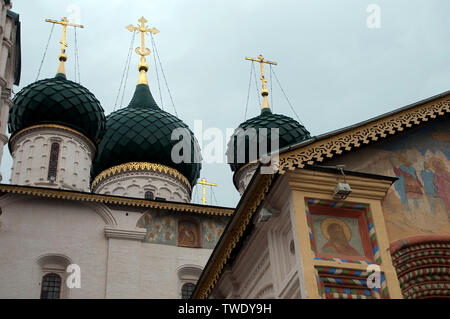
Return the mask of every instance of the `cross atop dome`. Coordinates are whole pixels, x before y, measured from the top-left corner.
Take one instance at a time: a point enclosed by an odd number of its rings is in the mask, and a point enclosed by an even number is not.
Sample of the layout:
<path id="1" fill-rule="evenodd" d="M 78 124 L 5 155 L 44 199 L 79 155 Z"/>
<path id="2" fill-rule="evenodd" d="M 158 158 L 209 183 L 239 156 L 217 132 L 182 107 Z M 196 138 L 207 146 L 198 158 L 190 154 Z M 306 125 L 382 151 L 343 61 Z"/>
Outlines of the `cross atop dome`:
<path id="1" fill-rule="evenodd" d="M 75 24 L 69 23 L 67 18 L 63 17 L 60 21 L 56 20 L 46 19 L 45 21 L 50 23 L 62 25 L 63 26 L 63 30 L 62 39 L 60 42 L 61 46 L 61 52 L 59 56 L 60 65 L 57 73 L 60 74 L 65 74 L 64 62 L 67 60 L 67 56 L 65 53 L 65 48 L 68 46 L 66 42 L 66 36 L 67 26 L 71 26 L 77 28 L 84 28 L 84 26 L 82 25 Z"/>
<path id="2" fill-rule="evenodd" d="M 151 53 L 149 49 L 145 47 L 145 34 L 149 33 L 156 34 L 161 32 L 155 28 L 149 28 L 144 24 L 148 22 L 143 16 L 137 21 L 141 24 L 137 26 L 130 25 L 125 28 L 131 32 L 137 31 L 141 33 L 141 46 L 136 48 L 135 51 L 137 54 L 141 56 L 139 66 L 138 64 L 138 69 L 140 73 L 138 84 L 144 84 L 148 85 L 146 74 L 148 70 L 148 65 L 146 62 L 145 56 L 149 55 Z"/>
<path id="3" fill-rule="evenodd" d="M 263 102 L 262 109 L 270 109 L 267 96 L 269 95 L 269 92 L 266 85 L 267 81 L 265 78 L 264 71 L 264 64 L 277 65 L 277 62 L 267 61 L 269 60 L 264 60 L 264 57 L 260 54 L 257 59 L 253 58 L 246 57 L 245 60 L 247 60 L 260 63 L 261 69 L 261 75 L 260 79 L 262 80 L 262 90 L 261 94 L 263 97 Z"/>

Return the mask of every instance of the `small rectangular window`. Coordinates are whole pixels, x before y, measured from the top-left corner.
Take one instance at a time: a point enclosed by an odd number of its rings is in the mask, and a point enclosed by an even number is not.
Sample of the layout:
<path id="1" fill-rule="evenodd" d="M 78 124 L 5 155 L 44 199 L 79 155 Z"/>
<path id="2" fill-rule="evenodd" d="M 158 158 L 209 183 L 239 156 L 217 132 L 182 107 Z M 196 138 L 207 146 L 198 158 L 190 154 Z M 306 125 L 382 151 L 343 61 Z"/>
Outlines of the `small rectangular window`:
<path id="1" fill-rule="evenodd" d="M 54 182 L 56 179 L 58 164 L 59 153 L 60 147 L 59 143 L 54 142 L 56 143 L 52 143 L 51 148 L 49 160 L 48 176 L 48 180 Z"/>

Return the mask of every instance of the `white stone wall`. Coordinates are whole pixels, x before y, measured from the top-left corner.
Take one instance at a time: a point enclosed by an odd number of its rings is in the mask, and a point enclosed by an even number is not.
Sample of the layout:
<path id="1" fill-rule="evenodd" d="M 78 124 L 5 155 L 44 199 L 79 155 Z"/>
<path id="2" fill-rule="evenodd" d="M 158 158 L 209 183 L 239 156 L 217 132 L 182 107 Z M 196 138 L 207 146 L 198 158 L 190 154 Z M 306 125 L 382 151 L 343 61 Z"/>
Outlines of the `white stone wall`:
<path id="1" fill-rule="evenodd" d="M 300 298 L 304 295 L 302 267 L 298 247 L 294 218 L 291 194 L 285 181 L 282 177 L 265 200 L 264 207 L 276 212 L 267 222 L 255 222 L 255 230 L 248 238 L 234 262 L 232 266 L 228 266 L 211 294 L 216 298 L 239 298 L 262 299 L 280 298 L 284 299 L 293 298 Z"/>
<path id="2" fill-rule="evenodd" d="M 11 143 L 13 162 L 11 172 L 10 183 L 18 185 L 40 186 L 47 187 L 76 190 L 90 192 L 90 170 L 95 150 L 91 144 L 86 139 L 75 133 L 62 129 L 47 127 L 41 127 L 28 130 L 13 137 Z M 52 182 L 48 180 L 48 174 L 50 150 L 52 142 L 58 142 L 60 146 L 57 170 L 56 180 Z"/>
<path id="3" fill-rule="evenodd" d="M 47 255 L 63 255 L 81 267 L 81 289 L 71 289 L 69 298 L 103 298 L 105 293 L 107 258 L 107 242 L 102 231 L 105 223 L 99 215 L 92 208 L 80 203 L 60 200 L 49 200 L 27 196 L 7 195 L 8 198 L 0 197 L 0 205 L 2 212 L 0 219 L 0 256 L 0 298 L 40 298 L 41 269 L 38 262 L 41 257 Z"/>
<path id="4" fill-rule="evenodd" d="M 0 50 L 0 166 L 2 161 L 4 146 L 8 143 L 7 130 L 7 126 L 9 110 L 12 106 L 11 95 L 11 91 L 14 80 L 14 67 L 16 59 L 15 53 L 16 31 L 15 25 L 13 19 L 7 16 L 7 10 L 11 9 L 11 5 L 6 6 L 4 1 L 0 1 L 0 37 L 1 41 Z M 2 178 L 0 173 L 0 182 Z"/>
<path id="5" fill-rule="evenodd" d="M 255 172 L 257 168 L 258 164 L 254 163 L 255 164 L 250 164 L 242 168 L 237 172 L 236 172 L 234 177 L 235 187 L 237 186 L 237 189 L 242 197 Z"/>
<path id="6" fill-rule="evenodd" d="M 155 244 L 143 242 L 146 233 L 145 229 L 136 228 L 136 223 L 145 212 L 127 207 L 118 207 L 110 208 L 103 204 L 40 198 L 29 196 L 8 194 L 0 197 L 0 206 L 2 210 L 0 217 L 0 298 L 40 298 L 40 284 L 43 273 L 42 260 L 54 256 L 79 265 L 81 269 L 81 288 L 68 289 L 64 284 L 64 296 L 68 298 L 181 298 L 181 285 L 187 280 L 194 283 L 209 258 L 211 250 Z M 197 273 L 187 272 L 179 271 L 186 267 L 198 269 Z"/>
<path id="7" fill-rule="evenodd" d="M 99 194 L 113 195 L 140 198 L 144 198 L 145 192 L 150 191 L 157 197 L 163 198 L 169 201 L 182 202 L 190 202 L 191 196 L 191 191 L 186 185 L 179 180 L 167 174 L 156 172 L 135 172 L 119 173 L 107 178 L 94 187 L 92 191 Z"/>

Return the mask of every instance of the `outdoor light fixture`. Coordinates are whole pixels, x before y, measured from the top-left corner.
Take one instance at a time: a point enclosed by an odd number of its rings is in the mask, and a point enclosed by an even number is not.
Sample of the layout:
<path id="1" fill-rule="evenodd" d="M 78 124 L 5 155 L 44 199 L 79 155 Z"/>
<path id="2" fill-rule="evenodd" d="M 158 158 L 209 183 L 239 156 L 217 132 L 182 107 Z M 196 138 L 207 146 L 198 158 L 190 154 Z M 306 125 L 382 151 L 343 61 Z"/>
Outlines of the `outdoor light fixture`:
<path id="1" fill-rule="evenodd" d="M 346 199 L 348 195 L 352 192 L 350 185 L 346 182 L 346 177 L 344 173 L 343 169 L 346 165 L 339 165 L 335 168 L 339 169 L 344 177 L 344 183 L 339 182 L 339 180 L 334 190 L 333 197 L 334 199 L 338 200 L 342 200 Z"/>
<path id="2" fill-rule="evenodd" d="M 258 216 L 257 221 L 259 223 L 263 222 L 267 222 L 272 216 L 280 214 L 279 213 L 279 211 L 274 209 L 272 209 L 262 208 Z"/>

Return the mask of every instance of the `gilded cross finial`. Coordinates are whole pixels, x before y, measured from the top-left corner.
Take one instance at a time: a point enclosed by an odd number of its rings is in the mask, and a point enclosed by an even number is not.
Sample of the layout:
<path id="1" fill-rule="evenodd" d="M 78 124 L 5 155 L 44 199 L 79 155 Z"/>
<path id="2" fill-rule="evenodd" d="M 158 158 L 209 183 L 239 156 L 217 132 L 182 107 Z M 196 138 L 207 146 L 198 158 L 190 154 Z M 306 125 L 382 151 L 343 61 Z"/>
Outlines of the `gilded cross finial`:
<path id="1" fill-rule="evenodd" d="M 217 188 L 217 184 L 206 182 L 208 181 L 204 178 L 201 179 L 201 180 L 196 183 L 203 185 L 203 192 L 202 201 L 204 206 L 207 202 L 206 197 L 206 186 L 216 186 Z"/>
<path id="2" fill-rule="evenodd" d="M 160 31 L 155 28 L 149 28 L 144 24 L 148 22 L 143 16 L 137 21 L 141 24 L 137 26 L 130 25 L 125 28 L 131 32 L 137 31 L 141 33 L 141 45 L 135 49 L 136 53 L 141 56 L 139 66 L 138 64 L 138 69 L 140 73 L 138 84 L 144 84 L 148 85 L 146 74 L 148 70 L 148 66 L 146 62 L 145 56 L 150 55 L 150 50 L 145 47 L 145 35 L 149 32 L 155 35 Z"/>
<path id="3" fill-rule="evenodd" d="M 60 65 L 57 73 L 60 73 L 65 74 L 64 62 L 67 60 L 67 56 L 65 53 L 65 48 L 68 46 L 66 42 L 66 36 L 67 26 L 77 27 L 80 28 L 84 28 L 84 26 L 82 25 L 75 24 L 69 23 L 67 18 L 63 17 L 60 21 L 56 20 L 47 19 L 44 21 L 55 24 L 59 24 L 63 26 L 63 30 L 62 39 L 60 42 L 61 46 L 61 52 L 59 56 Z"/>
<path id="4" fill-rule="evenodd" d="M 267 81 L 265 78 L 264 71 L 264 63 L 273 65 L 277 65 L 277 63 L 275 62 L 264 60 L 264 57 L 260 54 L 257 59 L 245 57 L 245 61 L 246 60 L 252 61 L 260 63 L 261 69 L 261 75 L 260 79 L 262 80 L 262 89 L 261 94 L 263 97 L 263 102 L 262 109 L 269 108 L 270 108 L 268 101 L 268 98 L 269 92 L 266 85 Z"/>

